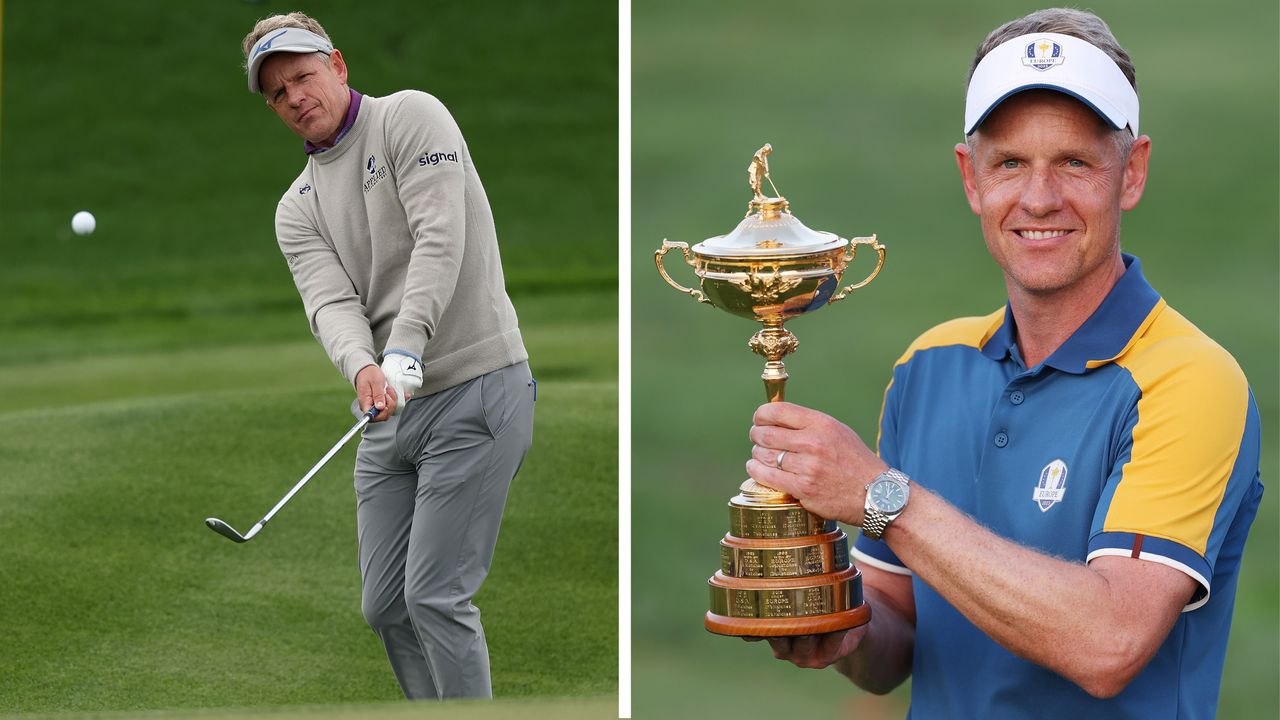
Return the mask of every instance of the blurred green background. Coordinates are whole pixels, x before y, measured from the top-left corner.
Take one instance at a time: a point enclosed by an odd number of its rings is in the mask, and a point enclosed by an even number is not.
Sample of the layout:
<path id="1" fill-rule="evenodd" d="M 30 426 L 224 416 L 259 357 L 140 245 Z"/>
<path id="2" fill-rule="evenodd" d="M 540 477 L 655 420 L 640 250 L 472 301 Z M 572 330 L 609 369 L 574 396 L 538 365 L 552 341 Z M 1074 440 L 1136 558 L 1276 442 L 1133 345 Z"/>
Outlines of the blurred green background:
<path id="1" fill-rule="evenodd" d="M 800 670 L 773 660 L 767 648 L 703 631 L 707 578 L 718 566 L 717 538 L 727 530 L 724 504 L 744 477 L 751 412 L 763 399 L 760 359 L 744 347 L 754 324 L 698 304 L 666 287 L 653 268 L 653 252 L 665 238 L 693 243 L 734 228 L 750 198 L 745 171 L 754 150 L 772 142 L 771 175 L 805 225 L 846 236 L 878 233 L 889 254 L 882 276 L 843 304 L 788 324 L 802 345 L 788 360 L 788 399 L 832 413 L 872 439 L 891 364 L 919 332 L 947 318 L 991 312 L 1006 300 L 1001 275 L 985 251 L 978 223 L 965 203 L 951 149 L 961 136 L 965 79 L 975 48 L 991 29 L 1036 7 L 1007 1 L 843 2 L 696 4 L 657 0 L 633 5 L 632 425 L 634 704 L 636 718 L 718 716 L 900 717 L 906 709 L 906 688 L 887 699 L 865 695 L 831 671 Z M 1265 425 L 1262 471 L 1269 488 L 1246 551 L 1220 706 L 1224 719 L 1278 716 L 1277 483 L 1277 154 L 1277 5 L 1250 1 L 1137 3 L 1100 0 L 1088 6 L 1106 20 L 1137 65 L 1143 131 L 1154 139 L 1150 178 L 1142 204 L 1125 218 L 1123 246 L 1143 259 L 1145 275 L 1172 305 L 1233 353 L 1249 375 Z M 686 285 L 694 280 L 687 267 L 673 259 L 672 272 Z"/>
<path id="2" fill-rule="evenodd" d="M 192 0 L 4 0 L 0 119 L 0 439 L 0 713 L 242 707 L 393 701 L 400 696 L 382 650 L 360 615 L 351 472 L 355 443 L 334 459 L 252 544 L 237 547 L 207 530 L 201 520 L 213 514 L 247 530 L 351 424 L 350 391 L 312 337 L 273 232 L 274 205 L 305 162 L 301 144 L 246 86 L 239 43 L 259 17 L 300 8 L 319 18 L 347 59 L 353 88 L 375 96 L 413 87 L 433 93 L 453 112 L 467 140 L 493 206 L 507 277 L 539 386 L 534 448 L 512 488 L 493 570 L 476 602 L 484 612 L 496 695 L 503 698 L 593 697 L 605 708 L 617 689 L 617 7 L 565 1 L 487 4 L 388 2 Z M 98 230 L 86 238 L 71 234 L 70 217 L 81 208 L 97 214 Z"/>

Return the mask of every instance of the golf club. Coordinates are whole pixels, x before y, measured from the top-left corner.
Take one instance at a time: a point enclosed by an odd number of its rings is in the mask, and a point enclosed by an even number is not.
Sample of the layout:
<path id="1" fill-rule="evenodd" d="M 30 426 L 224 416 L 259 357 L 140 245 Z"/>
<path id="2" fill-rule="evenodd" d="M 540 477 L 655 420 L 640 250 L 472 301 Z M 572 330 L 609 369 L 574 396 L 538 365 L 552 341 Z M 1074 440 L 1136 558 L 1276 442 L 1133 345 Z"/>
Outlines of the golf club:
<path id="1" fill-rule="evenodd" d="M 253 538 L 263 527 L 351 438 L 375 417 L 378 411 L 375 407 L 371 407 L 351 429 L 294 485 L 291 490 L 252 527 L 246 534 L 242 535 L 223 520 L 211 517 L 205 519 L 205 524 L 212 530 L 237 543 L 244 543 Z"/>

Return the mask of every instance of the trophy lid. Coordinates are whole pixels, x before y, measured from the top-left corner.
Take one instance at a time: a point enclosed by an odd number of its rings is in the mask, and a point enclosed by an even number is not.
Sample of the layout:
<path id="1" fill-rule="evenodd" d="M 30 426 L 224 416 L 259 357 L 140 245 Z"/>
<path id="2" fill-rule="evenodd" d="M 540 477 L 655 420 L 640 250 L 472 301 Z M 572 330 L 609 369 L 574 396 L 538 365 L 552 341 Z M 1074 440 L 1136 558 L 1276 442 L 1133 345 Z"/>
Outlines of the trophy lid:
<path id="1" fill-rule="evenodd" d="M 691 250 L 699 255 L 741 257 L 800 255 L 837 249 L 845 246 L 849 242 L 832 233 L 812 230 L 791 214 L 788 201 L 777 194 L 777 190 L 769 174 L 767 157 L 772 151 L 771 145 L 767 144 L 756 152 L 748 169 L 749 179 L 754 196 L 748 205 L 748 214 L 730 233 L 710 238 L 694 246 Z M 762 183 L 767 179 L 776 196 L 766 197 L 762 191 Z"/>

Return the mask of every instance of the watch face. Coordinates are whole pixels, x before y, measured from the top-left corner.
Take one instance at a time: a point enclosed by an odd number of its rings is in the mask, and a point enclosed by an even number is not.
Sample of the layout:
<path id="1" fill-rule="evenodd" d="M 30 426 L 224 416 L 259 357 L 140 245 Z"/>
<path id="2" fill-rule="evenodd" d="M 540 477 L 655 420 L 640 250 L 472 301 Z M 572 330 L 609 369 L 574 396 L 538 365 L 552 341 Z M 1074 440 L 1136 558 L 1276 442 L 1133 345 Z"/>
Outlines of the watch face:
<path id="1" fill-rule="evenodd" d="M 888 514 L 896 512 L 902 509 L 906 502 L 906 497 L 903 487 L 898 484 L 888 480 L 877 480 L 870 487 L 868 491 L 868 500 L 877 510 Z"/>

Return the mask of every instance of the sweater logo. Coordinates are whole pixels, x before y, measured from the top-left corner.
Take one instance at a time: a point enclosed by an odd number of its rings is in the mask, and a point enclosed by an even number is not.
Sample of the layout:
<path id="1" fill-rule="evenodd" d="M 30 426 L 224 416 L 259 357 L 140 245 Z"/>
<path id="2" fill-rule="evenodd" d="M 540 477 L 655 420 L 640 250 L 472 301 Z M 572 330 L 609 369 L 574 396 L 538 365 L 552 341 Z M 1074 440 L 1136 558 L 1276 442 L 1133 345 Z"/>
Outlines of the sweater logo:
<path id="1" fill-rule="evenodd" d="M 1033 499 L 1038 505 L 1042 512 L 1046 512 L 1054 505 L 1063 499 L 1068 471 L 1067 465 L 1060 459 L 1055 459 L 1043 468 L 1036 487 L 1033 492 Z"/>
<path id="2" fill-rule="evenodd" d="M 363 182 L 363 192 L 366 194 L 382 179 L 388 175 L 388 171 L 386 165 L 378 165 L 375 155 L 370 155 L 365 166 L 370 176 Z"/>
<path id="3" fill-rule="evenodd" d="M 424 154 L 418 160 L 420 167 L 428 166 L 435 166 L 444 161 L 458 163 L 458 153 L 455 151 L 448 153 L 443 153 L 437 152 Z"/>

